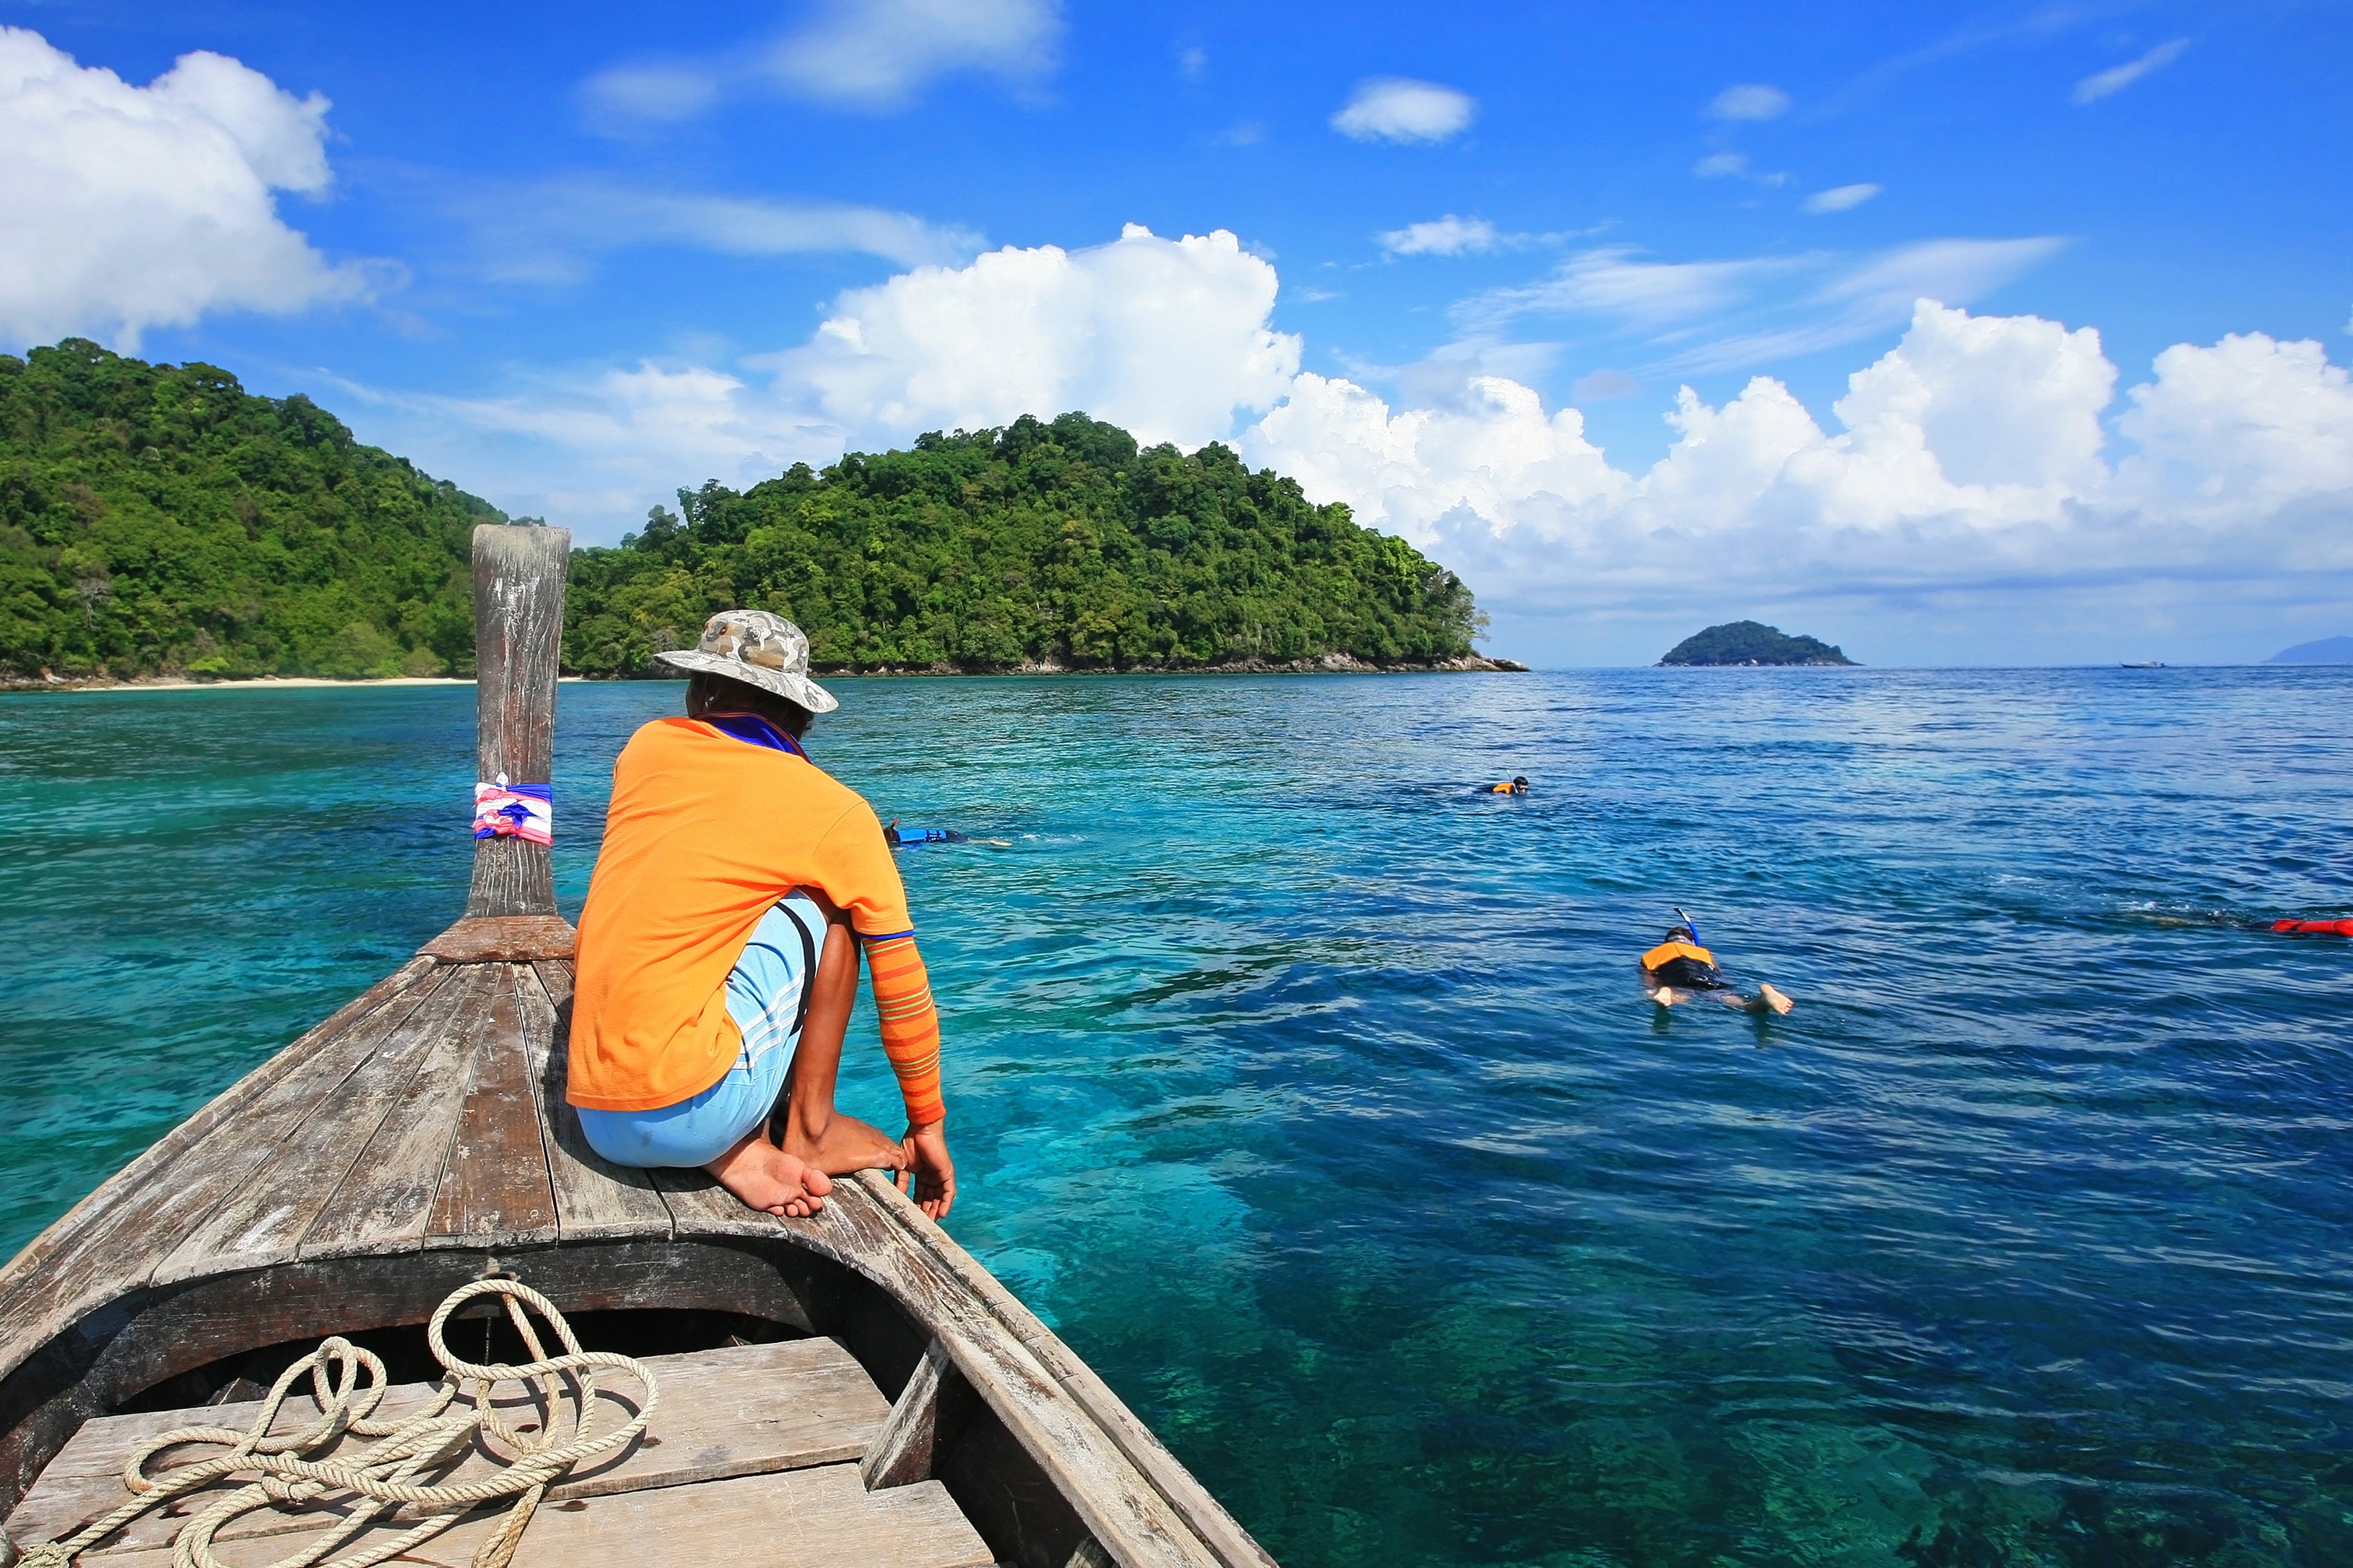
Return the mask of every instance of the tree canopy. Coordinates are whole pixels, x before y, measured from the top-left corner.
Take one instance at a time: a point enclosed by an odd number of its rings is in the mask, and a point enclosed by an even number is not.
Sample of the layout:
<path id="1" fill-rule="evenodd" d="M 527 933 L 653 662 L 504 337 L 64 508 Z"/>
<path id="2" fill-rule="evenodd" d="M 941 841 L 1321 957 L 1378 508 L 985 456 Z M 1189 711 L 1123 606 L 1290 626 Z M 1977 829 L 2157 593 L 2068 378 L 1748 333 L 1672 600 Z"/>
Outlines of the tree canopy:
<path id="1" fill-rule="evenodd" d="M 565 662 L 580 672 L 634 672 L 658 649 L 691 646 L 707 615 L 727 607 L 764 607 L 789 616 L 810 634 L 813 662 L 824 668 L 1180 668 L 1313 660 L 1335 653 L 1374 664 L 1430 663 L 1468 655 L 1477 616 L 1468 588 L 1401 540 L 1356 526 L 1343 505 L 1310 505 L 1293 480 L 1246 467 L 1230 448 L 1214 443 L 1188 456 L 1167 445 L 1140 450 L 1127 432 L 1078 413 L 1046 422 L 1028 416 L 1001 429 L 920 436 L 911 450 L 849 455 L 819 473 L 803 465 L 740 494 L 714 483 L 680 493 L 681 513 L 660 508 L 618 548 L 575 553 Z"/>
<path id="2" fill-rule="evenodd" d="M 991 430 L 920 436 L 909 450 L 849 455 L 819 472 L 802 465 L 742 493 L 708 482 L 615 547 L 575 550 L 568 583 L 565 667 L 575 674 L 642 674 L 655 651 L 692 646 L 707 616 L 724 607 L 771 608 L 799 622 L 824 669 L 1129 668 L 1315 662 L 1335 655 L 1378 665 L 1429 664 L 1466 656 L 1480 619 L 1465 585 L 1402 541 L 1356 526 L 1344 505 L 1312 506 L 1295 484 L 1215 443 L 1189 456 L 1077 413 Z M 507 521 L 493 507 L 371 446 L 304 396 L 257 397 L 216 366 L 149 364 L 78 339 L 0 360 L 0 677 L 471 674 L 470 532 L 477 522 Z"/>
<path id="3" fill-rule="evenodd" d="M 251 396 L 230 374 L 207 364 L 152 365 L 75 338 L 21 358 L 0 354 L 0 673 L 72 676 L 306 674 L 351 677 L 471 672 L 470 528 L 480 521 L 502 521 L 496 510 L 381 450 L 358 443 L 342 423 L 306 398 Z"/>
<path id="4" fill-rule="evenodd" d="M 1853 666 L 1840 648 L 1809 636 L 1792 637 L 1751 619 L 1711 626 L 1680 642 L 1659 661 L 1662 666 Z"/>

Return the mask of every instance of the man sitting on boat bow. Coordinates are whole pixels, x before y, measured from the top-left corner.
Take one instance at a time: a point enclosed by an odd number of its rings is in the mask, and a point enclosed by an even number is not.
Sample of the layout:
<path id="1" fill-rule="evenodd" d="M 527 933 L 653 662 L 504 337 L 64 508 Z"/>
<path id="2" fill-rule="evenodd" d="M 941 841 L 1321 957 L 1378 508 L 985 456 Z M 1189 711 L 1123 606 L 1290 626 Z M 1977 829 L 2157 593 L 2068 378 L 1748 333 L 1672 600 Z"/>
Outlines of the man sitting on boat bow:
<path id="1" fill-rule="evenodd" d="M 705 1169 L 751 1207 L 797 1217 L 816 1212 L 835 1174 L 891 1168 L 934 1219 L 946 1215 L 955 1194 L 940 1089 L 938 1023 L 893 856 L 870 805 L 810 762 L 800 741 L 813 714 L 834 710 L 839 700 L 808 678 L 808 640 L 796 625 L 768 612 L 735 610 L 711 616 L 698 648 L 655 656 L 690 672 L 685 717 L 659 719 L 637 730 L 617 761 L 605 837 L 580 921 L 567 1094 L 592 1147 L 616 1164 Z M 839 1060 L 857 988 L 860 943 L 870 965 L 883 1047 L 898 1079 L 910 1125 L 901 1141 L 832 1108 Z"/>

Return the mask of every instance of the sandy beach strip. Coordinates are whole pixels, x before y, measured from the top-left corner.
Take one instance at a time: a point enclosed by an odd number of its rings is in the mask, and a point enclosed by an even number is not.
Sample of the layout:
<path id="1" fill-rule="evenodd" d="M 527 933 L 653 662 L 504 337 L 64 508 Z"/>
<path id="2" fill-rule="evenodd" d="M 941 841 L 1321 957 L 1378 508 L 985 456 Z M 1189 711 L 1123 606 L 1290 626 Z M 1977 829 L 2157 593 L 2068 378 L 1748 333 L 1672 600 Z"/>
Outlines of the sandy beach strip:
<path id="1" fill-rule="evenodd" d="M 9 683 L 0 687 L 0 694 L 39 692 L 79 693 L 212 690 L 280 690 L 302 689 L 475 686 L 472 678 L 417 678 L 345 679 L 299 677 L 259 677 L 213 680 L 164 679 L 110 682 L 82 682 L 67 680 Z M 575 683 L 586 678 L 561 677 L 562 683 Z"/>

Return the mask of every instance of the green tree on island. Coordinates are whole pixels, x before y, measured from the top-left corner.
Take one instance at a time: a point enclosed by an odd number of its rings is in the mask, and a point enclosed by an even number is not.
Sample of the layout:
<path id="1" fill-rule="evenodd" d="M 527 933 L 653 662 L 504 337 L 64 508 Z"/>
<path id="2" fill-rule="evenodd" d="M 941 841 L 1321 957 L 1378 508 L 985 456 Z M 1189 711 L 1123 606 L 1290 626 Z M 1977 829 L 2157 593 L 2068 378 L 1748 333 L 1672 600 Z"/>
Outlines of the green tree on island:
<path id="1" fill-rule="evenodd" d="M 657 649 L 690 646 L 709 613 L 736 605 L 776 609 L 801 623 L 826 668 L 1188 668 L 1348 657 L 1369 663 L 1424 665 L 1467 656 L 1480 619 L 1465 585 L 1402 541 L 1355 525 L 1344 506 L 1311 506 L 1293 481 L 1247 467 L 1226 447 L 1145 448 L 1117 427 L 1075 414 L 987 431 L 918 437 L 912 450 L 849 455 L 819 472 L 802 466 L 740 494 L 712 482 L 679 495 L 682 516 L 659 507 L 620 547 L 575 552 L 567 591 L 565 668 L 579 674 L 637 675 Z M 0 676 L 41 677 L 470 674 L 470 531 L 501 512 L 354 437 L 307 397 L 256 397 L 216 366 L 151 364 L 74 339 L 0 362 Z"/>
<path id="2" fill-rule="evenodd" d="M 1078 668 L 1193 667 L 1346 655 L 1365 662 L 1425 664 L 1468 655 L 1479 617 L 1466 586 L 1400 540 L 1356 526 L 1344 506 L 1308 504 L 1294 480 L 1246 467 L 1230 449 L 1214 443 L 1189 457 L 1166 445 L 1141 450 L 1126 431 L 1075 413 L 1047 423 L 1027 416 L 1004 429 L 920 436 L 910 451 L 850 455 L 818 473 L 803 465 L 740 494 L 713 483 L 680 495 L 682 517 L 660 508 L 620 548 L 577 552 L 570 582 L 565 665 L 585 672 L 635 672 L 657 649 L 688 645 L 710 612 L 741 605 L 781 612 L 809 631 L 814 662 L 828 668 L 1004 668 L 1046 662 Z"/>
<path id="3" fill-rule="evenodd" d="M 0 360 L 0 670 L 23 676 L 301 674 L 353 677 L 470 672 L 473 648 L 468 556 L 471 527 L 501 513 L 378 448 L 360 445 L 339 421 L 301 395 L 277 401 L 248 395 L 229 374 L 206 364 L 152 365 L 78 339 Z"/>
<path id="4" fill-rule="evenodd" d="M 1713 626 L 1681 641 L 1659 661 L 1662 667 L 1695 666 L 1854 666 L 1840 648 L 1809 636 L 1793 637 L 1751 619 Z"/>

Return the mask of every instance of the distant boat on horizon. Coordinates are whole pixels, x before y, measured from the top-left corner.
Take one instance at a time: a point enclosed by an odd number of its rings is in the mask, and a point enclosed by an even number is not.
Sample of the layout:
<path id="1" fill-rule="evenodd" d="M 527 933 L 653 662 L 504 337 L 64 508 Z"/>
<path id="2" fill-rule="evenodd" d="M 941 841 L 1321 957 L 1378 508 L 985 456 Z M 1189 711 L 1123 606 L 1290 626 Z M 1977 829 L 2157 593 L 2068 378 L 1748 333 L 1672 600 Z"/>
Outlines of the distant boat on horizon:
<path id="1" fill-rule="evenodd" d="M 2163 661 L 2154 660 L 2145 660 L 2141 661 L 2123 661 L 2121 668 L 2131 669 L 2161 669 L 2167 668 Z"/>

